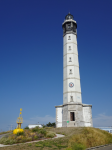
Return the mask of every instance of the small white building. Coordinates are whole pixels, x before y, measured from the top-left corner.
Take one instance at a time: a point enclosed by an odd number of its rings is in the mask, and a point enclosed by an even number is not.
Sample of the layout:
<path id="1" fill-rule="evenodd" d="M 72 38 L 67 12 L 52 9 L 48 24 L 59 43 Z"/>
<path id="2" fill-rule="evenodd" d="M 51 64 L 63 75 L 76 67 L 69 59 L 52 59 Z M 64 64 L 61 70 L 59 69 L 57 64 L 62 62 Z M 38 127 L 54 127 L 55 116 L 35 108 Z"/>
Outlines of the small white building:
<path id="1" fill-rule="evenodd" d="M 30 130 L 31 129 L 37 127 L 43 128 L 42 127 L 44 126 L 37 124 L 39 125 L 35 124 L 37 125 L 33 124 L 29 124 L 28 126 Z"/>

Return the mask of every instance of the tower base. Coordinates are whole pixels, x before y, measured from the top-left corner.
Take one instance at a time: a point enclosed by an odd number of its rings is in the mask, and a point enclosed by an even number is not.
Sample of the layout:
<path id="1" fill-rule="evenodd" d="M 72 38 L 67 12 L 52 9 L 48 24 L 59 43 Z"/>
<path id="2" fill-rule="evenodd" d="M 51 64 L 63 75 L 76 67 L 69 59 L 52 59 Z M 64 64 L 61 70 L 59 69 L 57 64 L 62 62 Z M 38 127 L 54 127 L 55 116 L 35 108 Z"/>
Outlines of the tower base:
<path id="1" fill-rule="evenodd" d="M 85 104 L 79 103 L 70 102 L 70 103 L 65 104 L 63 105 L 55 106 L 56 110 L 56 127 L 91 127 L 93 126 L 92 119 L 92 105 Z"/>

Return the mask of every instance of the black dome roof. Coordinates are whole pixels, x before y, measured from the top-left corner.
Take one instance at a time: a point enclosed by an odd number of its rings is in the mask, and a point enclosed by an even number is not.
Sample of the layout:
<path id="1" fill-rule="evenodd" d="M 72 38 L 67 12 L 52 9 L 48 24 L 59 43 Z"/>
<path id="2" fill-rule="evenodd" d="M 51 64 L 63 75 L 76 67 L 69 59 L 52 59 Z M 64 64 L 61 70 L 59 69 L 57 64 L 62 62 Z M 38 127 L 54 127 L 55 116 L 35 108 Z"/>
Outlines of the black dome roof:
<path id="1" fill-rule="evenodd" d="M 73 16 L 73 14 L 72 16 L 69 12 L 68 15 L 65 16 L 66 21 L 67 20 L 72 19 L 74 19 Z"/>

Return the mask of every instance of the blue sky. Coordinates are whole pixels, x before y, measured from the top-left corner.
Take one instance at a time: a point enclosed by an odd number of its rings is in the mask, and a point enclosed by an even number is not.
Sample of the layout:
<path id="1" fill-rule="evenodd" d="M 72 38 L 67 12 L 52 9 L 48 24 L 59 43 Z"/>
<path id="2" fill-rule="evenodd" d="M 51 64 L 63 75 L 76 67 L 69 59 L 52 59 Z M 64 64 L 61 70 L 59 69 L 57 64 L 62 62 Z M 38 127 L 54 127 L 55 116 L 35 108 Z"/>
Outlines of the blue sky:
<path id="1" fill-rule="evenodd" d="M 112 126 L 112 50 L 112 0 L 68 0 L 55 0 L 57 1 L 49 0 L 43 0 L 39 1 L 35 0 L 4 0 L 0 2 L 0 130 L 8 130 L 11 124 L 16 128 L 16 120 L 19 114 L 19 109 L 23 108 L 23 116 L 24 122 L 22 128 L 29 124 L 54 122 L 55 120 L 55 105 L 59 105 L 63 103 L 63 37 L 62 24 L 66 15 L 70 11 L 77 23 L 78 42 L 79 60 L 81 81 L 82 97 L 83 103 L 92 105 L 93 122 L 94 126 Z"/>

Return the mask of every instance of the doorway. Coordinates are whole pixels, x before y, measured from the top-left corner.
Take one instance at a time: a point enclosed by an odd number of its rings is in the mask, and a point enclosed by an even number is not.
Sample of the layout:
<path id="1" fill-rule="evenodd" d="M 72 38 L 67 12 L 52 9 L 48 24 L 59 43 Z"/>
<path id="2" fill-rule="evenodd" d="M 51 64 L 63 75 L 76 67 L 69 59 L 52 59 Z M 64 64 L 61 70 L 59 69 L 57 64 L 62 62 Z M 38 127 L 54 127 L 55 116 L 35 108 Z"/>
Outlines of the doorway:
<path id="1" fill-rule="evenodd" d="M 70 112 L 70 121 L 75 121 L 75 112 Z"/>

